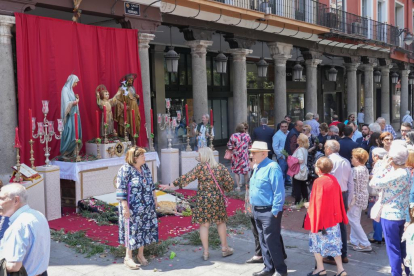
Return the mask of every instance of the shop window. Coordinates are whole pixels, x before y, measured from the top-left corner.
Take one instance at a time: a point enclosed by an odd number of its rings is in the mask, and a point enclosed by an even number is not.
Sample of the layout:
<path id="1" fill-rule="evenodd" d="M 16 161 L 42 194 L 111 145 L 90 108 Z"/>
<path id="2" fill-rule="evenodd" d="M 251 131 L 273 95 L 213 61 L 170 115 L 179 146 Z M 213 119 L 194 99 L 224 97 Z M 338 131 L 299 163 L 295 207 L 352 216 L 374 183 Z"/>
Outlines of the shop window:
<path id="1" fill-rule="evenodd" d="M 392 96 L 392 117 L 392 121 L 395 122 L 400 122 L 401 115 L 400 112 L 400 104 L 401 92 L 400 88 L 396 88 Z"/>
<path id="2" fill-rule="evenodd" d="M 287 99 L 288 103 L 287 104 L 288 112 L 292 117 L 292 122 L 294 122 L 298 120 L 302 120 L 304 117 L 304 94 L 294 93 L 289 93 Z"/>
<path id="3" fill-rule="evenodd" d="M 253 62 L 248 62 L 246 66 L 247 75 L 246 76 L 247 88 L 250 89 L 273 89 L 274 87 L 274 75 L 273 71 L 274 69 L 273 64 L 269 64 L 267 75 L 265 78 L 258 77 L 257 68 L 256 64 Z"/>

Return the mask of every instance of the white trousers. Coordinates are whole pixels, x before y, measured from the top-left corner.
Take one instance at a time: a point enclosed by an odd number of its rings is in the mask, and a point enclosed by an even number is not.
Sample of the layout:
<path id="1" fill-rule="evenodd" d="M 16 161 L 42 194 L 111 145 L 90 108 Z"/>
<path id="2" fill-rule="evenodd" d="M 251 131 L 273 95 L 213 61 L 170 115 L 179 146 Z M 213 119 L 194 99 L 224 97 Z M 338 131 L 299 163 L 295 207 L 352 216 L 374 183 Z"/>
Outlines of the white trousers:
<path id="1" fill-rule="evenodd" d="M 365 247 L 367 246 L 371 246 L 371 244 L 368 239 L 362 227 L 360 222 L 361 220 L 361 216 L 362 208 L 361 208 L 354 205 L 352 206 L 351 206 L 347 214 L 349 222 L 351 228 L 350 235 L 350 242 L 355 245 L 361 245 Z"/>

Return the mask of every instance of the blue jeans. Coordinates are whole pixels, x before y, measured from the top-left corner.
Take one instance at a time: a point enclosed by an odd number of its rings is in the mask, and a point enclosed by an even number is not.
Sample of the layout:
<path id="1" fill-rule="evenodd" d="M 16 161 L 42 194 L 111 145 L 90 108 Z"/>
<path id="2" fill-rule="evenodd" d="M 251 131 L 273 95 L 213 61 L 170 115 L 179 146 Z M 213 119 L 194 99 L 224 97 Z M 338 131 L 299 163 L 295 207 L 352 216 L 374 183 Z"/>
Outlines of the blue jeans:
<path id="1" fill-rule="evenodd" d="M 287 173 L 288 167 L 286 159 L 282 158 L 280 158 L 277 160 L 280 167 L 282 171 L 285 184 L 287 181 L 288 183 L 288 178 L 286 177 L 288 177 Z"/>

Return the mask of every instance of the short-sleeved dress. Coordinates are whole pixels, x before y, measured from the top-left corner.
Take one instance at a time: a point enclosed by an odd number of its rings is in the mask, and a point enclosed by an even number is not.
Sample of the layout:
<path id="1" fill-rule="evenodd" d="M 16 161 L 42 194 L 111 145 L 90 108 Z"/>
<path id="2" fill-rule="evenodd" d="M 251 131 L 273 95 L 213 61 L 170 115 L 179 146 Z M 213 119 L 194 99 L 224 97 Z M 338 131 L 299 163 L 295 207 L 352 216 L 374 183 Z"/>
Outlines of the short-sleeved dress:
<path id="1" fill-rule="evenodd" d="M 198 224 L 217 222 L 227 222 L 227 215 L 225 203 L 222 193 L 216 185 L 210 173 L 207 163 L 199 163 L 195 168 L 186 174 L 181 176 L 173 182 L 173 186 L 185 186 L 198 178 L 198 190 L 196 196 L 196 205 L 192 210 L 193 214 L 191 223 Z M 227 192 L 231 191 L 234 185 L 234 182 L 229 172 L 224 165 L 218 164 L 217 168 L 212 168 L 213 173 L 222 190 Z"/>
<path id="2" fill-rule="evenodd" d="M 117 182 L 117 200 L 128 200 L 129 207 L 131 214 L 129 221 L 129 229 L 126 229 L 125 225 L 126 221 L 123 216 L 122 209 L 122 204 L 119 204 L 119 243 L 133 250 L 151 243 L 158 242 L 158 224 L 153 195 L 155 188 L 150 170 L 145 163 L 141 168 L 141 173 L 132 166 L 128 164 L 124 164 L 118 171 Z M 125 232 L 129 230 L 129 235 Z M 126 237 L 130 238 L 126 241 Z"/>
<path id="3" fill-rule="evenodd" d="M 233 173 L 240 174 L 247 174 L 249 171 L 249 157 L 248 148 L 251 146 L 252 142 L 250 135 L 246 133 L 234 133 L 230 138 L 227 144 L 228 148 L 233 150 L 233 154 L 231 162 L 231 169 Z"/>

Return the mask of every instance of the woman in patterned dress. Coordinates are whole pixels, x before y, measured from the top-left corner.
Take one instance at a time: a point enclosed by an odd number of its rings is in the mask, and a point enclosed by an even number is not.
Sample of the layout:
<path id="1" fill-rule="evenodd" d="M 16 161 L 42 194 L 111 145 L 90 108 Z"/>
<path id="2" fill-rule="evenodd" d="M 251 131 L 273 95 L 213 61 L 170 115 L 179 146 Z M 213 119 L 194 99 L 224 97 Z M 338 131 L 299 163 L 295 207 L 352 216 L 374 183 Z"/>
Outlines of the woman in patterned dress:
<path id="1" fill-rule="evenodd" d="M 140 267 L 132 260 L 132 250 L 138 249 L 137 261 L 143 266 L 147 266 L 148 262 L 144 256 L 144 246 L 158 241 L 158 224 L 156 212 L 157 198 L 156 200 L 155 187 L 152 178 L 151 171 L 145 163 L 145 150 L 138 147 L 131 147 L 126 154 L 126 163 L 119 169 L 117 179 L 117 198 L 120 202 L 119 207 L 119 243 L 126 247 L 126 255 L 123 263 L 129 268 L 134 270 Z"/>
<path id="2" fill-rule="evenodd" d="M 216 162 L 212 150 L 207 147 L 199 148 L 200 163 L 196 167 L 186 174 L 179 177 L 172 183 L 175 186 L 183 187 L 197 179 L 198 179 L 198 188 L 196 196 L 196 205 L 192 210 L 193 214 L 192 219 L 192 224 L 200 224 L 200 236 L 204 250 L 203 256 L 204 260 L 208 260 L 209 256 L 208 237 L 209 228 L 211 223 L 215 222 L 217 226 L 222 248 L 222 256 L 225 257 L 233 254 L 233 249 L 228 246 L 227 239 L 227 231 L 226 227 L 227 215 L 225 201 L 223 194 L 223 190 L 228 192 L 232 190 L 234 183 L 232 178 L 225 166 Z M 160 189 L 173 189 L 172 184 L 166 185 L 160 185 Z M 212 172 L 214 176 L 213 179 Z"/>
<path id="3" fill-rule="evenodd" d="M 337 276 L 346 276 L 347 274 L 343 267 L 341 254 L 342 245 L 341 235 L 339 225 L 342 222 L 347 224 L 348 220 L 345 209 L 340 186 L 336 178 L 330 174 L 333 167 L 332 161 L 326 157 L 320 157 L 315 164 L 315 173 L 319 176 L 314 182 L 309 203 L 304 204 L 308 209 L 304 224 L 305 230 L 310 230 L 309 239 L 309 244 L 310 252 L 314 254 L 317 264 L 315 270 L 307 274 L 308 276 L 327 275 L 323 262 L 323 257 L 330 256 L 334 257 L 337 267 Z"/>
<path id="4" fill-rule="evenodd" d="M 372 251 L 371 244 L 366 235 L 361 225 L 361 214 L 362 210 L 365 210 L 368 204 L 369 195 L 368 191 L 369 173 L 365 165 L 368 159 L 368 154 L 363 148 L 356 148 L 352 150 L 352 157 L 351 161 L 353 166 L 352 171 L 354 186 L 352 195 L 349 195 L 349 201 L 350 199 L 348 214 L 349 223 L 351 227 L 349 243 L 353 246 L 353 250 L 363 252 L 368 252 Z"/>
<path id="5" fill-rule="evenodd" d="M 240 192 L 240 175 L 244 175 L 245 183 L 247 185 L 249 178 L 248 171 L 249 173 L 249 165 L 248 150 L 252 143 L 251 138 L 249 134 L 245 132 L 245 124 L 238 124 L 236 128 L 236 133 L 232 134 L 228 143 L 227 144 L 227 148 L 233 151 L 231 162 L 231 169 L 235 176 L 236 186 L 237 184 L 236 190 Z"/>

